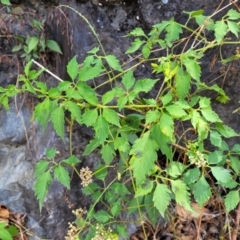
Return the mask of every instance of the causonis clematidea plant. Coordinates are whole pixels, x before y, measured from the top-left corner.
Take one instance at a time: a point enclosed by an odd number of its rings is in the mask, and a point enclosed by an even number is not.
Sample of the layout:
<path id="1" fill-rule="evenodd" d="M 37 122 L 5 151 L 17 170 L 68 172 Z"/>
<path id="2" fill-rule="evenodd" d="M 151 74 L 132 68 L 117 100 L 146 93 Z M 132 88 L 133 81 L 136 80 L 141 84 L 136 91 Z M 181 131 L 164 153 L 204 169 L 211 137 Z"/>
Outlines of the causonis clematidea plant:
<path id="1" fill-rule="evenodd" d="M 20 86 L 9 85 L 8 88 L 0 88 L 0 101 L 7 109 L 9 97 L 21 92 L 29 92 L 39 98 L 39 102 L 35 107 L 33 116 L 45 129 L 47 122 L 51 121 L 56 132 L 64 141 L 65 135 L 65 124 L 69 124 L 70 136 L 70 149 L 69 158 L 54 162 L 56 149 L 49 149 L 46 154 L 47 159 L 37 162 L 35 174 L 36 180 L 34 187 L 36 196 L 39 201 L 41 210 L 50 185 L 54 178 L 70 189 L 70 176 L 65 166 L 72 167 L 82 181 L 83 193 L 91 197 L 92 203 L 87 212 L 78 211 L 76 223 L 71 225 L 66 239 L 77 236 L 81 239 L 91 239 L 104 233 L 107 239 L 116 239 L 118 235 L 122 236 L 127 235 L 126 227 L 127 219 L 121 217 L 136 213 L 142 221 L 148 219 L 154 224 L 160 215 L 166 218 L 166 212 L 171 201 L 174 201 L 188 210 L 192 211 L 191 201 L 195 201 L 202 207 L 215 193 L 215 185 L 228 190 L 226 195 L 222 195 L 227 213 L 235 208 L 239 202 L 240 145 L 236 144 L 231 149 L 224 139 L 239 136 L 233 129 L 225 125 L 218 115 L 212 108 L 211 99 L 203 95 L 205 90 L 212 91 L 217 94 L 216 100 L 223 104 L 230 99 L 217 84 L 209 85 L 201 81 L 201 67 L 200 62 L 207 50 L 230 44 L 238 44 L 239 26 L 240 13 L 232 9 L 217 22 L 211 17 L 204 16 L 202 10 L 186 13 L 190 19 L 183 25 L 172 19 L 156 24 L 148 34 L 138 27 L 127 35 L 135 38 L 126 54 L 138 54 L 138 61 L 132 60 L 132 66 L 126 69 L 114 55 L 99 54 L 100 48 L 93 48 L 80 66 L 74 56 L 67 65 L 67 71 L 72 81 L 60 81 L 57 87 L 48 88 L 46 84 L 38 80 L 44 69 L 39 71 L 31 69 L 32 61 L 25 66 L 24 74 L 19 77 Z M 99 149 L 102 159 L 94 171 L 87 168 L 79 170 L 76 166 L 81 160 L 72 154 L 72 124 L 84 124 L 94 130 L 94 135 L 82 155 L 87 156 L 95 149 Z M 151 64 L 153 78 L 135 79 L 134 72 L 144 64 Z M 224 63 L 239 59 L 239 53 L 220 60 Z M 101 95 L 98 90 L 107 85 L 111 86 L 110 90 Z M 93 86 L 93 79 L 106 78 L 100 84 Z M 158 160 L 158 152 L 165 156 L 164 164 Z M 110 180 L 106 177 L 110 171 L 116 175 Z M 103 206 L 100 211 L 95 208 L 98 203 Z M 188 137 L 191 131 L 196 132 L 193 138 Z M 178 159 L 174 157 L 176 152 L 183 157 Z M 197 26 L 192 30 L 193 21 Z M 110 225 L 114 232 L 107 230 Z M 205 145 L 207 138 L 211 142 Z M 152 98 L 154 89 L 156 93 Z M 167 54 L 163 56 L 164 50 Z"/>

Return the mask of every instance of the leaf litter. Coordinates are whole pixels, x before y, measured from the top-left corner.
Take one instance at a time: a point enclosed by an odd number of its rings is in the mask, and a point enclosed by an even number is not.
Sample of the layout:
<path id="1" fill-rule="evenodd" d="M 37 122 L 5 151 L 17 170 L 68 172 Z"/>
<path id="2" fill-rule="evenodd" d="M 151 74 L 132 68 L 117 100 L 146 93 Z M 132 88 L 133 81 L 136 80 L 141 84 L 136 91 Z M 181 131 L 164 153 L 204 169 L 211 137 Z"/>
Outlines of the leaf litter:
<path id="1" fill-rule="evenodd" d="M 156 226 L 152 226 L 150 219 L 137 228 L 137 230 L 130 236 L 129 240 L 218 240 L 222 239 L 227 240 L 240 240 L 240 231 L 239 227 L 240 215 L 240 203 L 238 209 L 229 213 L 224 209 L 224 205 L 223 201 L 220 197 L 216 197 L 209 200 L 207 204 L 202 207 L 195 203 L 191 203 L 193 211 L 186 210 L 184 207 L 177 204 L 175 206 L 169 217 L 169 221 L 163 224 L 159 224 Z"/>

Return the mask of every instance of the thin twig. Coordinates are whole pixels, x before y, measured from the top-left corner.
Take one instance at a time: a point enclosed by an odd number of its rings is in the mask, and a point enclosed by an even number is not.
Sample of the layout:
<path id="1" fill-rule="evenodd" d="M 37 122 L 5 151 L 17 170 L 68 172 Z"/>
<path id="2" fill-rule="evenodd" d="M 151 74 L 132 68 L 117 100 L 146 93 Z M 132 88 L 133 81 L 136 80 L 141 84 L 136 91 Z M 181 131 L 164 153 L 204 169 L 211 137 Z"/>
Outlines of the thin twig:
<path id="1" fill-rule="evenodd" d="M 32 60 L 33 64 L 34 63 L 42 69 L 48 73 L 59 81 L 63 82 L 65 80 L 63 80 L 53 73 L 46 68 L 42 65 L 33 59 Z"/>

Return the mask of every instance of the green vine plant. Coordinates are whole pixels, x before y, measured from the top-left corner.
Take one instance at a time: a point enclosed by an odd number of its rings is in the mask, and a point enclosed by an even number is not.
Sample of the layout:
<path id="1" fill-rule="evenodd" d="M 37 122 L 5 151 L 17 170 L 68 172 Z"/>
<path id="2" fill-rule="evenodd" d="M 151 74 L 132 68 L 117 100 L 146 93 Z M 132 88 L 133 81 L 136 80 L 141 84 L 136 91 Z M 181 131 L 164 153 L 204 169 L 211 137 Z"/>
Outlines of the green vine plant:
<path id="1" fill-rule="evenodd" d="M 56 41 L 48 39 L 46 37 L 44 33 L 44 27 L 45 19 L 41 22 L 35 19 L 33 19 L 33 25 L 36 29 L 40 31 L 40 36 L 27 36 L 26 38 L 20 37 L 22 36 L 17 36 L 16 39 L 18 41 L 18 45 L 15 45 L 12 50 L 12 52 L 16 52 L 23 51 L 23 52 L 20 57 L 25 58 L 26 62 L 28 62 L 32 59 L 39 59 L 41 56 L 41 54 L 45 53 L 47 49 L 57 53 L 62 54 L 62 52 L 59 46 Z"/>
<path id="2" fill-rule="evenodd" d="M 216 84 L 207 84 L 201 80 L 201 60 L 209 49 L 239 44 L 238 37 L 240 29 L 239 25 L 240 13 L 231 9 L 219 20 L 213 20 L 216 13 L 211 16 L 205 16 L 202 10 L 186 12 L 188 19 L 184 25 L 172 19 L 154 25 L 148 35 L 140 28 L 133 29 L 127 36 L 135 38 L 125 54 L 133 56 L 132 65 L 127 68 L 113 55 L 101 54 L 100 48 L 96 47 L 90 51 L 81 65 L 74 56 L 69 62 L 66 70 L 72 80 L 67 81 L 60 79 L 58 86 L 50 88 L 38 78 L 46 68 L 38 70 L 32 68 L 33 60 L 26 64 L 23 74 L 19 76 L 19 86 L 10 85 L 6 88 L 0 87 L 0 102 L 7 110 L 9 98 L 19 93 L 29 92 L 39 98 L 39 103 L 34 107 L 33 117 L 44 129 L 50 120 L 56 132 L 64 141 L 66 132 L 65 125 L 70 127 L 70 149 L 69 158 L 55 162 L 56 149 L 49 149 L 46 154 L 47 158 L 37 163 L 35 173 L 36 181 L 34 187 L 36 196 L 42 209 L 46 195 L 54 178 L 69 189 L 71 178 L 66 168 L 72 167 L 81 180 L 82 192 L 91 198 L 92 203 L 87 210 L 79 209 L 74 212 L 76 219 L 75 223 L 71 223 L 66 239 L 99 239 L 100 234 L 105 239 L 118 239 L 118 236 L 127 236 L 127 216 L 133 215 L 138 216 L 139 223 L 150 219 L 151 223 L 156 224 L 160 215 L 167 220 L 169 205 L 173 202 L 193 212 L 192 202 L 196 202 L 200 207 L 206 204 L 212 196 L 220 194 L 224 200 L 224 205 L 227 213 L 236 208 L 239 203 L 240 144 L 229 147 L 226 140 L 233 137 L 239 137 L 238 133 L 224 123 L 212 108 L 212 99 L 203 94 L 207 91 L 213 91 L 217 96 L 215 100 L 222 104 L 226 103 L 229 99 L 223 89 Z M 77 166 L 82 161 L 72 154 L 72 128 L 74 124 L 85 125 L 94 130 L 94 135 L 82 154 L 86 156 L 96 149 L 100 150 L 101 158 L 96 169 L 83 168 L 79 170 Z M 149 65 L 152 69 L 152 78 L 136 79 L 134 72 L 144 64 Z M 225 59 L 221 58 L 222 63 L 240 59 L 237 53 Z M 110 90 L 100 95 L 101 87 L 111 86 Z M 99 77 L 106 79 L 99 84 L 94 84 Z M 116 174 L 111 179 L 107 178 L 109 172 Z M 219 193 L 216 188 L 225 190 Z"/>

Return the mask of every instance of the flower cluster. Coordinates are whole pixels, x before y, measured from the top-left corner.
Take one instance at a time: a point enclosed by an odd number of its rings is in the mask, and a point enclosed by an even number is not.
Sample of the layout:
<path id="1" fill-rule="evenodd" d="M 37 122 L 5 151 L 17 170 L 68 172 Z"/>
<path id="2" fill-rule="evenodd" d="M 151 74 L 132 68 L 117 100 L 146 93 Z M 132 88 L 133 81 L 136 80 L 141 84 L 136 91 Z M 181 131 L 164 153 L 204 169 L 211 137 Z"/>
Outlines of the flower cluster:
<path id="1" fill-rule="evenodd" d="M 80 209 L 73 210 L 72 212 L 76 217 L 80 219 L 81 218 L 83 217 L 81 216 L 87 213 L 87 211 L 82 209 L 83 208 L 78 208 Z"/>
<path id="2" fill-rule="evenodd" d="M 80 177 L 82 181 L 81 185 L 84 187 L 88 186 L 91 182 L 92 184 L 92 172 L 87 166 L 86 168 L 82 168 L 80 171 Z"/>
<path id="3" fill-rule="evenodd" d="M 195 156 L 189 156 L 189 159 L 191 164 L 195 164 L 197 167 L 201 167 L 206 165 L 207 162 L 206 161 L 204 158 L 204 154 L 200 153 L 202 152 L 197 151 Z"/>
<path id="4" fill-rule="evenodd" d="M 114 234 L 112 234 L 112 229 L 110 228 L 107 230 L 104 229 L 101 225 L 97 224 L 96 227 L 96 234 L 94 238 L 91 239 L 94 240 L 118 240 L 119 238 Z"/>
<path id="5" fill-rule="evenodd" d="M 75 240 L 76 238 L 77 232 L 78 234 L 78 229 L 74 224 L 69 222 L 68 225 L 69 223 L 69 229 L 67 233 L 67 237 L 66 235 L 65 240 Z"/>

